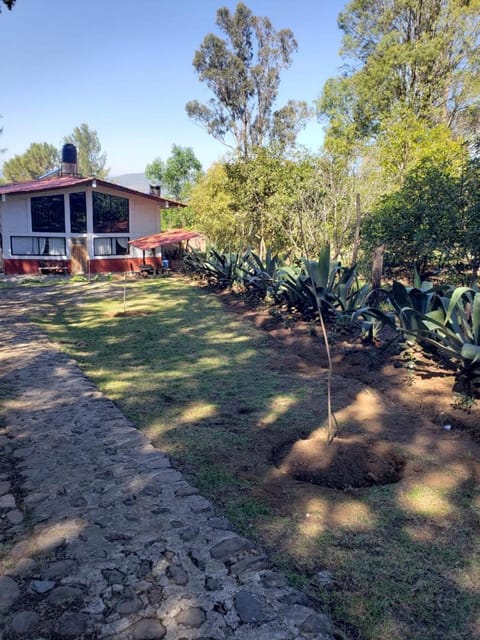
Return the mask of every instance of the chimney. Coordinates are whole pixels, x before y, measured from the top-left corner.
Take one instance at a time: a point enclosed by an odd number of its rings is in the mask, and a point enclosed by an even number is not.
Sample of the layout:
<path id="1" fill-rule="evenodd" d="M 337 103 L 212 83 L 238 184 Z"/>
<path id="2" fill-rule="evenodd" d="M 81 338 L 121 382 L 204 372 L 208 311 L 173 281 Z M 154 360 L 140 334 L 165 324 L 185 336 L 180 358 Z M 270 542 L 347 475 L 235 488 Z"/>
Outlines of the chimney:
<path id="1" fill-rule="evenodd" d="M 78 175 L 77 162 L 77 150 L 75 146 L 70 143 L 65 143 L 62 148 L 61 171 L 61 175 L 67 175 L 74 176 Z"/>

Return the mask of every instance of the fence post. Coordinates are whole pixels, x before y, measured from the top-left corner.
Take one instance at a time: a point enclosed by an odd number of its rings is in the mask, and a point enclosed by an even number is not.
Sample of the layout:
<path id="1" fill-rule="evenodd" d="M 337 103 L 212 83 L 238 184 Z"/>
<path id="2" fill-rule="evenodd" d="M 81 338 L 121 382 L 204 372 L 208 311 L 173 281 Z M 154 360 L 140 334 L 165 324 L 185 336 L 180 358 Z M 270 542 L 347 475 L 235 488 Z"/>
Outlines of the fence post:
<path id="1" fill-rule="evenodd" d="M 371 299 L 371 305 L 376 306 L 380 301 L 380 294 L 378 290 L 381 288 L 381 284 L 383 269 L 383 265 L 384 245 L 379 245 L 373 250 L 372 269 L 371 280 L 372 288 L 374 292 Z"/>

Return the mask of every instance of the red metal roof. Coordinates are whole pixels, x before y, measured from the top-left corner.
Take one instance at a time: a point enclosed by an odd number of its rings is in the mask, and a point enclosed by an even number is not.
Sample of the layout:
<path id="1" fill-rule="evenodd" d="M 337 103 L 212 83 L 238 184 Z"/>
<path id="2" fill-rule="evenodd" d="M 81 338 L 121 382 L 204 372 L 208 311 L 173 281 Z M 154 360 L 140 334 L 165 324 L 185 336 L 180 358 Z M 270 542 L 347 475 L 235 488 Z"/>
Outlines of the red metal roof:
<path id="1" fill-rule="evenodd" d="M 28 193 L 50 190 L 63 189 L 80 186 L 92 186 L 94 179 L 97 187 L 103 187 L 149 199 L 168 206 L 174 207 L 178 206 L 183 207 L 186 205 L 177 201 L 159 196 L 145 193 L 114 183 L 92 177 L 54 176 L 54 177 L 0 185 L 0 195 Z"/>
<path id="2" fill-rule="evenodd" d="M 31 192 L 63 188 L 66 188 L 83 184 L 87 184 L 92 182 L 93 178 L 82 178 L 69 176 L 54 177 L 40 180 L 38 179 L 28 181 L 5 184 L 0 184 L 0 194 L 14 194 Z"/>
<path id="3" fill-rule="evenodd" d="M 131 241 L 128 243 L 142 250 L 149 250 L 164 245 L 173 244 L 191 239 L 197 237 L 201 237 L 202 234 L 197 232 L 180 229 L 173 229 L 171 230 L 143 237 Z"/>

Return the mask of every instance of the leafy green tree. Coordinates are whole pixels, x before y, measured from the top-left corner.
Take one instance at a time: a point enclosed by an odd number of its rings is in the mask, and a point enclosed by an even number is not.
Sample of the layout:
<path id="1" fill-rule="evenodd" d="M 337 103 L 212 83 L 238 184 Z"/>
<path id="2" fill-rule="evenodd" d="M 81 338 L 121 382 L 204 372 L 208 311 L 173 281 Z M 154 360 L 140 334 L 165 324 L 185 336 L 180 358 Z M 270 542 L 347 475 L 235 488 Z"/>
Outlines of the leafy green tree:
<path id="1" fill-rule="evenodd" d="M 286 248 L 288 244 L 288 226 L 286 218 L 288 214 L 280 199 L 279 190 L 285 175 L 288 171 L 286 167 L 287 161 L 265 149 L 259 148 L 253 157 L 246 159 L 240 158 L 225 165 L 225 169 L 228 179 L 228 188 L 231 195 L 231 208 L 235 215 L 240 231 L 237 236 L 237 240 L 243 244 L 240 248 L 253 247 L 263 259 L 268 246 L 274 253 Z"/>
<path id="2" fill-rule="evenodd" d="M 64 138 L 64 142 L 73 144 L 77 147 L 78 161 L 78 172 L 84 176 L 95 176 L 99 178 L 107 177 L 109 170 L 105 167 L 107 158 L 106 153 L 102 153 L 102 148 L 96 131 L 89 128 L 85 122 L 79 126 L 74 128 L 72 134 Z"/>
<path id="3" fill-rule="evenodd" d="M 198 180 L 202 173 L 202 165 L 195 155 L 192 147 L 184 147 L 174 144 L 172 147 L 171 154 L 165 163 L 160 158 L 156 158 L 152 163 L 146 166 L 145 174 L 148 179 L 165 187 L 165 194 L 177 200 L 188 200 L 192 187 Z"/>
<path id="4" fill-rule="evenodd" d="M 5 179 L 9 182 L 27 181 L 37 178 L 47 172 L 57 167 L 59 162 L 59 152 L 54 146 L 47 143 L 32 143 L 24 154 L 17 155 L 3 163 L 3 172 Z"/>
<path id="5" fill-rule="evenodd" d="M 227 250 L 242 250 L 250 247 L 263 257 L 267 248 L 276 253 L 317 256 L 321 246 L 331 243 L 335 257 L 347 258 L 355 227 L 355 199 L 351 179 L 345 179 L 345 168 L 332 162 L 331 157 L 323 156 L 303 155 L 294 159 L 287 159 L 269 149 L 259 149 L 250 159 L 239 159 L 220 165 L 215 165 L 215 172 L 208 172 L 204 179 L 193 189 L 191 203 L 194 226 L 205 232 L 216 245 Z"/>
<path id="6" fill-rule="evenodd" d="M 356 91 L 362 99 L 358 106 L 358 120 L 363 119 L 367 131 L 375 131 L 387 113 L 398 103 L 407 106 L 414 115 L 423 117 L 433 124 L 441 122 L 453 127 L 458 114 L 465 106 L 475 104 L 480 109 L 475 76 L 478 68 L 480 17 L 478 0 L 395 0 L 380 4 L 374 0 L 351 0 L 339 18 L 339 26 L 344 31 L 343 54 L 351 62 L 350 77 L 361 77 L 361 83 L 356 82 Z"/>
<path id="7" fill-rule="evenodd" d="M 191 191 L 192 187 L 202 174 L 202 165 L 195 155 L 192 147 L 183 147 L 173 144 L 170 157 L 166 161 L 163 180 L 169 194 L 174 198 L 178 200 L 187 200 Z"/>
<path id="8" fill-rule="evenodd" d="M 11 10 L 15 4 L 16 0 L 3 0 L 3 4 L 6 5 L 9 10 Z M 0 11 L 1 13 L 1 9 L 0 7 Z"/>
<path id="9" fill-rule="evenodd" d="M 291 101 L 284 107 L 278 110 L 274 109 L 279 87 L 281 71 L 290 66 L 293 52 L 297 49 L 297 43 L 290 29 L 276 31 L 267 17 L 256 17 L 244 3 L 238 3 L 233 14 L 225 7 L 218 9 L 216 24 L 225 37 L 224 39 L 212 33 L 208 34 L 195 54 L 193 65 L 201 81 L 205 83 L 215 96 L 205 105 L 195 100 L 186 104 L 186 112 L 213 136 L 231 148 L 242 157 L 248 158 L 254 148 L 276 141 L 284 145 L 290 145 L 309 114 L 306 103 Z"/>
<path id="10" fill-rule="evenodd" d="M 192 189 L 189 206 L 192 216 L 192 224 L 196 229 L 205 233 L 211 243 L 221 249 L 232 249 L 243 246 L 242 238 L 237 245 L 241 231 L 241 227 L 232 205 L 232 196 L 228 178 L 224 164 L 216 163 L 209 168 Z"/>
<path id="11" fill-rule="evenodd" d="M 473 141 L 477 135 L 480 112 L 479 70 L 480 0 L 395 0 L 380 4 L 374 0 L 351 0 L 339 18 L 339 25 L 344 33 L 342 53 L 346 63 L 344 75 L 328 80 L 317 104 L 320 117 L 327 121 L 325 144 L 332 153 L 341 153 L 357 166 L 360 158 L 376 159 L 385 175 L 386 187 L 401 187 L 404 176 L 432 152 L 432 160 L 437 161 L 443 145 L 444 158 L 456 145 L 459 134 Z"/>
<path id="12" fill-rule="evenodd" d="M 460 187 L 462 214 L 461 226 L 462 234 L 462 240 L 461 244 L 466 254 L 466 258 L 469 262 L 471 266 L 471 284 L 477 283 L 480 269 L 480 158 L 475 158 L 468 161 L 461 175 L 461 182 Z"/>
<path id="13" fill-rule="evenodd" d="M 147 164 L 145 170 L 145 174 L 147 179 L 156 184 L 162 185 L 164 181 L 165 165 L 166 164 L 158 157 L 152 161 L 152 163 Z"/>
<path id="14" fill-rule="evenodd" d="M 465 233 L 469 224 L 466 220 L 461 198 L 461 183 L 457 169 L 453 163 L 435 163 L 428 159 L 423 159 L 406 177 L 402 189 L 384 196 L 364 224 L 362 231 L 363 245 L 368 253 L 381 244 L 385 246 L 384 263 L 389 268 L 398 268 L 412 272 L 415 267 L 423 277 L 427 270 L 445 268 L 454 261 L 461 261 L 461 256 L 465 256 L 464 245 Z"/>

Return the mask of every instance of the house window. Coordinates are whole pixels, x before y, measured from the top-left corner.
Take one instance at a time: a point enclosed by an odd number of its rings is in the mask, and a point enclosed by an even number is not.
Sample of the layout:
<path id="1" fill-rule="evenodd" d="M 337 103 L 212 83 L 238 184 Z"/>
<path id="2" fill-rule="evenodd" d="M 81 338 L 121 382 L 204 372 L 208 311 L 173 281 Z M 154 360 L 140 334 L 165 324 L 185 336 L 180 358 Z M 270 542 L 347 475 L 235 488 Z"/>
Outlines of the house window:
<path id="1" fill-rule="evenodd" d="M 64 195 L 60 195 L 31 197 L 32 232 L 54 232 L 65 233 L 65 218 Z"/>
<path id="2" fill-rule="evenodd" d="M 12 255 L 48 256 L 66 256 L 66 245 L 65 238 L 54 237 L 26 236 L 11 236 L 11 251 Z"/>
<path id="3" fill-rule="evenodd" d="M 129 238 L 123 237 L 106 237 L 102 238 L 94 238 L 94 254 L 97 256 L 105 256 L 128 255 L 129 251 L 129 246 L 128 244 Z"/>
<path id="4" fill-rule="evenodd" d="M 93 227 L 94 233 L 129 233 L 129 199 L 106 194 L 95 191 L 93 193 Z"/>
<path id="5" fill-rule="evenodd" d="M 84 191 L 77 193 L 72 193 L 69 195 L 70 207 L 70 223 L 71 233 L 86 233 L 87 231 L 86 195 Z"/>

